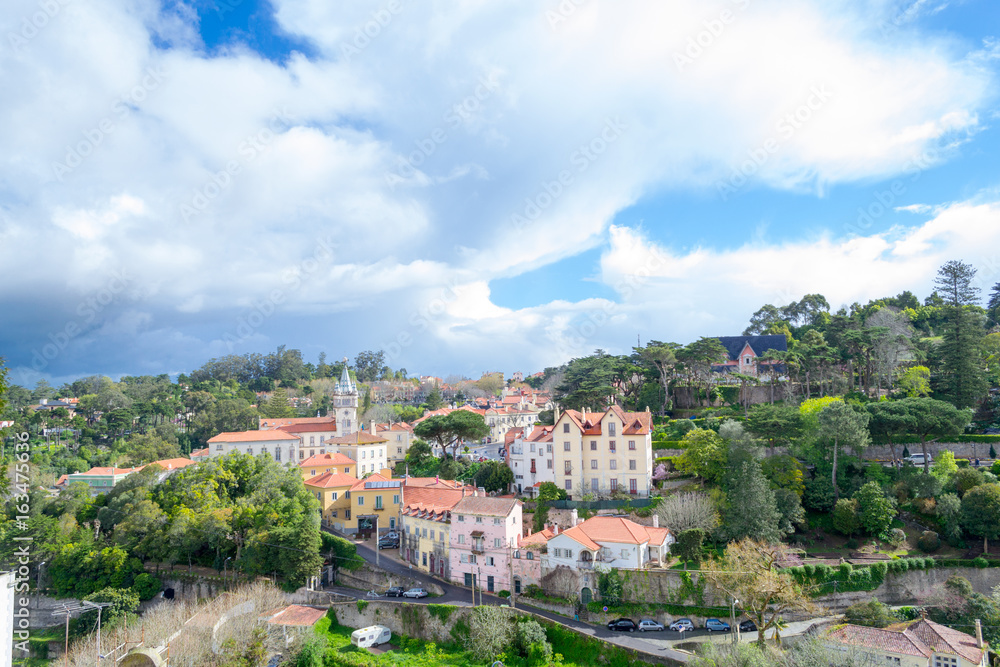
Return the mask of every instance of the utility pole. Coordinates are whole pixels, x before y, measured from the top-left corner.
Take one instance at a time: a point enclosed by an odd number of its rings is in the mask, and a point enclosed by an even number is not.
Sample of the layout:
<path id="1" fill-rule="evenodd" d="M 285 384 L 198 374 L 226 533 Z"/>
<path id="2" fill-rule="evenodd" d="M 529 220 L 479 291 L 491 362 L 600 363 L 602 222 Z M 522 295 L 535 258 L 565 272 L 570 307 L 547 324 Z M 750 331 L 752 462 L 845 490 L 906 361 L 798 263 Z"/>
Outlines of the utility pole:
<path id="1" fill-rule="evenodd" d="M 513 548 L 510 543 L 508 546 L 508 558 L 510 573 L 510 594 L 511 608 L 516 608 L 514 576 L 513 561 Z"/>
<path id="2" fill-rule="evenodd" d="M 376 540 L 376 567 L 379 567 L 380 553 L 378 542 L 379 537 L 378 534 L 378 517 L 376 514 L 374 517 L 375 534 Z"/>

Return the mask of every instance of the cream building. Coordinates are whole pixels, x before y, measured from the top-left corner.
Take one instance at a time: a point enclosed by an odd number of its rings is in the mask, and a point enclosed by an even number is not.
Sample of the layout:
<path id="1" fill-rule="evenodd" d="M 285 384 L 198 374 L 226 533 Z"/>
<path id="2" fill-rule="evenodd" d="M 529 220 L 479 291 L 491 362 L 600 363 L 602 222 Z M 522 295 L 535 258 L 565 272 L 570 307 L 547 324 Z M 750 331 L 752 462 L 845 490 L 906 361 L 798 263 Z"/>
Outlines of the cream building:
<path id="1" fill-rule="evenodd" d="M 413 427 L 404 422 L 387 423 L 379 424 L 373 422 L 370 432 L 386 439 L 388 466 L 393 467 L 398 463 L 404 461 L 410 445 L 414 438 L 413 433 Z"/>
<path id="2" fill-rule="evenodd" d="M 873 664 L 906 667 L 985 667 L 988 663 L 987 644 L 982 641 L 981 630 L 977 619 L 977 636 L 972 636 L 925 619 L 891 625 L 885 628 L 876 628 L 847 624 L 835 627 L 823 639 L 831 647 L 845 651 L 861 652 L 871 656 Z"/>
<path id="3" fill-rule="evenodd" d="M 279 430 L 259 430 L 255 431 L 233 432 L 221 433 L 208 440 L 209 458 L 224 456 L 230 452 L 234 451 L 255 456 L 263 453 L 271 456 L 280 463 L 297 463 L 299 459 L 298 454 L 301 440 L 298 436 Z"/>
<path id="4" fill-rule="evenodd" d="M 433 478 L 407 478 L 403 489 L 404 501 L 401 512 L 402 534 L 400 549 L 401 557 L 422 571 L 448 579 L 450 575 L 449 542 L 452 508 L 466 495 L 473 495 L 473 487 L 464 487 L 458 482 Z"/>
<path id="5" fill-rule="evenodd" d="M 571 410 L 557 414 L 552 435 L 555 483 L 577 500 L 588 493 L 603 497 L 618 491 L 647 498 L 652 485 L 653 460 L 652 453 L 652 415 L 648 412 L 626 412 L 616 405 L 601 413 Z"/>
<path id="6" fill-rule="evenodd" d="M 353 460 L 357 465 L 356 475 L 361 478 L 368 474 L 377 473 L 388 467 L 387 448 L 388 441 L 384 437 L 372 435 L 365 431 L 357 431 L 348 435 L 333 437 L 326 441 L 327 447 Z"/>

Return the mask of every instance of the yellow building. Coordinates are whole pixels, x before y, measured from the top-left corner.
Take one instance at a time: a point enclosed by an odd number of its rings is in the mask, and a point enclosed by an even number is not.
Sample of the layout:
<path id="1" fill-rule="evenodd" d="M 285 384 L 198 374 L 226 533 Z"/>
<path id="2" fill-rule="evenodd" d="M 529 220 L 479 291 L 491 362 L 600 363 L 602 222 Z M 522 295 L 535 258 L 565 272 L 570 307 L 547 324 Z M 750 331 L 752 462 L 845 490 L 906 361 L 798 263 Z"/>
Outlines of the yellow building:
<path id="1" fill-rule="evenodd" d="M 354 476 L 340 472 L 325 472 L 314 477 L 309 477 L 304 480 L 305 487 L 320 501 L 322 522 L 335 529 L 343 531 L 352 523 L 351 514 L 351 488 L 360 481 Z"/>
<path id="2" fill-rule="evenodd" d="M 449 546 L 451 510 L 465 495 L 473 495 L 473 487 L 464 487 L 453 481 L 430 478 L 408 478 L 404 487 L 404 503 L 401 513 L 402 531 L 401 556 L 420 570 L 446 578 L 450 575 L 449 558 Z"/>
<path id="3" fill-rule="evenodd" d="M 357 482 L 350 488 L 351 516 L 350 523 L 345 525 L 346 532 L 357 532 L 367 539 L 376 529 L 381 533 L 387 530 L 396 530 L 398 526 L 402 495 L 402 480 L 390 478 L 391 472 L 384 468 L 381 473 L 375 473 Z"/>
<path id="4" fill-rule="evenodd" d="M 355 461 L 346 455 L 335 453 L 324 453 L 309 457 L 299 464 L 304 479 L 316 477 L 325 473 L 340 473 L 356 477 L 357 465 Z"/>

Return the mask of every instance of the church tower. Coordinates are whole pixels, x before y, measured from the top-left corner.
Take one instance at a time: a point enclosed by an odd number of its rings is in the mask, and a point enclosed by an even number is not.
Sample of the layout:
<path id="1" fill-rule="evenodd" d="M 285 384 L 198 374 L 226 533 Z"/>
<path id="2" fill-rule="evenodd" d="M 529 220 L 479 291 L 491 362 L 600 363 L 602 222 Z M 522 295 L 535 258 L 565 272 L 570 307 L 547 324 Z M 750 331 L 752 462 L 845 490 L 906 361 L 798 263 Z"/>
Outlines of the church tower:
<path id="1" fill-rule="evenodd" d="M 358 391 L 356 385 L 350 376 L 347 366 L 347 357 L 343 359 L 345 366 L 339 382 L 335 386 L 333 393 L 333 402 L 336 418 L 337 436 L 349 435 L 357 430 Z"/>

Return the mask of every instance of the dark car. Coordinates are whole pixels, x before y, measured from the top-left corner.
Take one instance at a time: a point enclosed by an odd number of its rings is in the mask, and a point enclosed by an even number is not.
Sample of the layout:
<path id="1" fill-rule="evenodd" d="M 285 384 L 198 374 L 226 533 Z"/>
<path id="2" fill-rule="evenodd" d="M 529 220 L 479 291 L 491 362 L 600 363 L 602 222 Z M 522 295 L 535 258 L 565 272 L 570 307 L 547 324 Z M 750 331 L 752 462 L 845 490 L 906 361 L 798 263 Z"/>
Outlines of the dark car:
<path id="1" fill-rule="evenodd" d="M 625 631 L 634 632 L 637 628 L 636 623 L 630 619 L 626 618 L 620 618 L 608 623 L 608 629 L 614 631 Z"/>
<path id="2" fill-rule="evenodd" d="M 753 632 L 757 631 L 757 626 L 753 620 L 745 620 L 739 624 L 739 628 L 740 632 Z"/>
<path id="3" fill-rule="evenodd" d="M 399 542 L 398 538 L 383 537 L 378 540 L 378 549 L 385 549 L 387 548 L 392 549 L 399 548 Z"/>
<path id="4" fill-rule="evenodd" d="M 403 597 L 405 590 L 403 587 L 396 586 L 388 588 L 385 594 L 386 597 Z"/>

